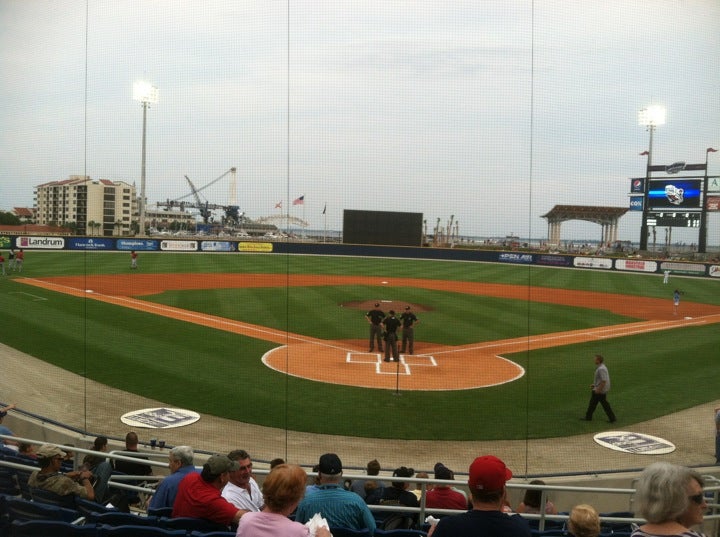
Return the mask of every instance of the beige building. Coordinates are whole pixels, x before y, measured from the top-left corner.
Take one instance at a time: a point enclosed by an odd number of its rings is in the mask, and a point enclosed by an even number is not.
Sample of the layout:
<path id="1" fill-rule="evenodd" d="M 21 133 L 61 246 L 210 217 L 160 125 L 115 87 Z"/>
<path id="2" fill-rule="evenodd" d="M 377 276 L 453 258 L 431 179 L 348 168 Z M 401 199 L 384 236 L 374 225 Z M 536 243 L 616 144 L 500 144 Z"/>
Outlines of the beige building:
<path id="1" fill-rule="evenodd" d="M 35 187 L 35 210 L 37 223 L 45 225 L 65 225 L 74 223 L 79 234 L 101 236 L 122 236 L 133 235 L 137 225 L 135 221 L 138 211 L 138 205 L 135 187 L 122 181 L 112 181 L 105 179 L 93 180 L 88 176 L 71 175 L 67 180 L 50 182 Z"/>

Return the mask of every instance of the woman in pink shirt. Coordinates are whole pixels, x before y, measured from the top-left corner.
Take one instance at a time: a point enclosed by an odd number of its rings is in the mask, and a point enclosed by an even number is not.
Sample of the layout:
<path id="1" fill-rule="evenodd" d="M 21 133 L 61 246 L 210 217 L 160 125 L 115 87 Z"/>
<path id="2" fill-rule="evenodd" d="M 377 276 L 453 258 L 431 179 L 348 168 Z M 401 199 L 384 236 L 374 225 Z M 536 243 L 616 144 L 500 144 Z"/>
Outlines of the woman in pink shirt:
<path id="1" fill-rule="evenodd" d="M 307 474 L 303 469 L 295 465 L 282 464 L 275 467 L 265 479 L 262 486 L 265 509 L 260 512 L 248 512 L 240 519 L 236 535 L 240 537 L 274 537 L 280 535 L 284 537 L 309 537 L 310 532 L 308 527 L 300 523 L 290 520 L 289 515 L 294 512 L 304 493 L 307 480 Z M 319 528 L 315 537 L 331 537 L 330 531 L 326 528 Z"/>

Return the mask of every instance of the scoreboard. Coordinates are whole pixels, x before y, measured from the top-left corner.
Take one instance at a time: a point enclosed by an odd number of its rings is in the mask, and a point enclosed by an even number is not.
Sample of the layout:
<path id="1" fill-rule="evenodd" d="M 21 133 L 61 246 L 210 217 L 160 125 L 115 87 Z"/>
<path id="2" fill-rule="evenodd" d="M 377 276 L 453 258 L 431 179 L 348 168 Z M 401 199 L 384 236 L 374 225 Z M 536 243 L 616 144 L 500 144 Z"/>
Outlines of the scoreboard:
<path id="1" fill-rule="evenodd" d="M 651 213 L 647 215 L 646 224 L 649 226 L 672 227 L 700 228 L 701 212 L 661 212 L 659 213 Z"/>

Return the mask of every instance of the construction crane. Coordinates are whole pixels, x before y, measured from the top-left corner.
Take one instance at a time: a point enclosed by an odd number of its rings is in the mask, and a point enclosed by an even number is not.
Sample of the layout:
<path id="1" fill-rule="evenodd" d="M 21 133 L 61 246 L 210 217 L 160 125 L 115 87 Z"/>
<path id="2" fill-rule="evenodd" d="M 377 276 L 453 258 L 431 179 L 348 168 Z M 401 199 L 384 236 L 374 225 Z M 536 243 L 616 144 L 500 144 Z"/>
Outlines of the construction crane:
<path id="1" fill-rule="evenodd" d="M 218 182 L 230 173 L 235 174 L 237 168 L 233 167 L 206 185 L 197 188 L 187 175 L 183 175 L 190 186 L 191 192 L 174 200 L 169 200 L 165 202 L 158 202 L 156 206 L 169 208 L 178 207 L 182 210 L 186 208 L 194 208 L 199 210 L 201 218 L 206 225 L 209 221 L 213 210 L 220 209 L 225 210 L 225 217 L 228 222 L 239 223 L 240 217 L 238 205 L 228 205 L 212 204 L 207 201 L 203 202 L 200 197 L 200 192 Z M 181 201 L 191 196 L 194 198 L 195 202 Z"/>

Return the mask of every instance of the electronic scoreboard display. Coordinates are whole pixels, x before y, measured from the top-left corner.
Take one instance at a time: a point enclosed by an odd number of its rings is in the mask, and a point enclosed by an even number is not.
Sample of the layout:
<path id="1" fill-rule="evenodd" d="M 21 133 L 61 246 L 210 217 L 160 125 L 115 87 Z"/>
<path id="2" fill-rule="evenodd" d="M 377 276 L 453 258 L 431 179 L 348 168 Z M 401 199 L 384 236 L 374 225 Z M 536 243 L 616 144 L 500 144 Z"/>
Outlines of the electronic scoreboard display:
<path id="1" fill-rule="evenodd" d="M 701 214 L 696 212 L 692 213 L 661 212 L 659 213 L 652 213 L 647 216 L 646 222 L 648 226 L 673 227 L 700 228 Z"/>

